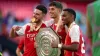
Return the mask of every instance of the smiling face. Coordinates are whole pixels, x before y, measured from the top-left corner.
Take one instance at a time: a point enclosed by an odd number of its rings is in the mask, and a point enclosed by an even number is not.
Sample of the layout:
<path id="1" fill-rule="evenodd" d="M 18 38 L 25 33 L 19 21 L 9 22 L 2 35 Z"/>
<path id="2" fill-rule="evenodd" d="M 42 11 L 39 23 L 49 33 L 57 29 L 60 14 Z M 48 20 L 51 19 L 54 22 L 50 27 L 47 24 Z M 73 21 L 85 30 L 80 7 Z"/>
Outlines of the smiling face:
<path id="1" fill-rule="evenodd" d="M 71 14 L 67 11 L 63 11 L 62 16 L 62 20 L 63 24 L 69 24 L 70 21 L 72 21 L 72 14 Z"/>
<path id="2" fill-rule="evenodd" d="M 54 6 L 49 6 L 49 10 L 48 10 L 51 18 L 55 18 L 58 17 L 60 10 L 59 12 L 60 9 Z"/>
<path id="3" fill-rule="evenodd" d="M 33 17 L 35 18 L 35 22 L 37 22 L 41 21 L 44 16 L 44 15 L 41 10 L 37 9 L 35 9 L 33 13 Z"/>

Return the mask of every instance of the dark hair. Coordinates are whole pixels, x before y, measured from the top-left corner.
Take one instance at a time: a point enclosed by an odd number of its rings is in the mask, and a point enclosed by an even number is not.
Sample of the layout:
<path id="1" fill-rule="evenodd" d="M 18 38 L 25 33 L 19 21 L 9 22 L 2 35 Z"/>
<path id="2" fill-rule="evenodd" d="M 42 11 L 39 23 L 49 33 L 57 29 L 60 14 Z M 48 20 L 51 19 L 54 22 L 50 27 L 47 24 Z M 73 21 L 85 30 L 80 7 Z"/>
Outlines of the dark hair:
<path id="1" fill-rule="evenodd" d="M 74 15 L 74 22 L 76 17 L 76 13 L 73 9 L 69 8 L 65 8 L 67 9 L 63 9 L 63 11 L 67 11 L 72 14 Z"/>
<path id="2" fill-rule="evenodd" d="M 54 1 L 50 3 L 49 6 L 54 6 L 62 10 L 63 8 L 62 4 L 61 3 L 57 1 Z"/>
<path id="3" fill-rule="evenodd" d="M 42 10 L 41 11 L 45 14 L 47 14 L 47 8 L 43 5 L 39 5 L 35 7 L 37 8 L 36 9 Z"/>

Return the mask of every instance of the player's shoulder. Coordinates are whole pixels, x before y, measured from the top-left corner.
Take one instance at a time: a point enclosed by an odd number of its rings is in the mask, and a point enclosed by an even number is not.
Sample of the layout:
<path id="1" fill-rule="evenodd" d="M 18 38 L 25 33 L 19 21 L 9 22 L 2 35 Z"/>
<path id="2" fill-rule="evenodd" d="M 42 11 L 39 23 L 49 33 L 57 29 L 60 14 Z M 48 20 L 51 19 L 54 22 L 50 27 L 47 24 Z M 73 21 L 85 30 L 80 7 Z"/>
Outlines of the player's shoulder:
<path id="1" fill-rule="evenodd" d="M 79 25 L 78 25 L 75 23 L 72 27 L 72 29 L 79 29 Z"/>
<path id="2" fill-rule="evenodd" d="M 70 29 L 72 31 L 79 31 L 80 28 L 79 27 L 76 23 L 72 25 Z"/>
<path id="3" fill-rule="evenodd" d="M 54 19 L 51 19 L 44 22 L 44 23 L 47 27 L 51 26 L 54 22 Z"/>

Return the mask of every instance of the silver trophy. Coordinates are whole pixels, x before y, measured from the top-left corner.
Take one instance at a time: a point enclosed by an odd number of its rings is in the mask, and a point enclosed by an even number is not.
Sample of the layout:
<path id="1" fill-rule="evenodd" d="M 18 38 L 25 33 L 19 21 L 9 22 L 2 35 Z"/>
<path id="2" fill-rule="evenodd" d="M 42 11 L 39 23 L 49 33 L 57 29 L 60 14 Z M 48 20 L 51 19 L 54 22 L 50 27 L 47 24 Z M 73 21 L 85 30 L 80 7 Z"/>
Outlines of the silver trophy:
<path id="1" fill-rule="evenodd" d="M 59 36 L 53 29 L 49 27 L 50 28 L 41 28 L 39 31 L 39 32 L 36 37 L 36 42 L 38 46 L 36 49 L 37 53 L 38 56 L 59 56 L 60 54 L 60 49 L 58 48 L 52 48 L 51 45 L 53 39 L 54 41 L 60 43 L 60 39 L 59 41 L 60 37 Z"/>

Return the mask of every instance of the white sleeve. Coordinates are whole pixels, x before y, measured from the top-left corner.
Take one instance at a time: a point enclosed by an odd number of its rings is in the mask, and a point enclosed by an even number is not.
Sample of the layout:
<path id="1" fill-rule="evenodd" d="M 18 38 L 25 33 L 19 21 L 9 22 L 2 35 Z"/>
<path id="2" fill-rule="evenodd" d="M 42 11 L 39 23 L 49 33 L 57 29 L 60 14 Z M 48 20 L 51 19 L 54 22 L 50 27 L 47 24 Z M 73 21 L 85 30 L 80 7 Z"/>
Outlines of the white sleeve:
<path id="1" fill-rule="evenodd" d="M 24 35 L 25 33 L 26 26 L 30 24 L 28 23 L 29 24 L 25 24 L 24 27 L 23 25 L 19 31 L 16 31 L 16 33 L 20 36 Z"/>
<path id="2" fill-rule="evenodd" d="M 67 33 L 68 32 L 68 28 L 65 24 L 64 28 L 65 26 L 65 32 Z"/>
<path id="3" fill-rule="evenodd" d="M 49 20 L 44 22 L 47 27 L 51 26 L 53 24 L 54 20 L 52 19 Z"/>
<path id="4" fill-rule="evenodd" d="M 71 38 L 71 43 L 76 42 L 80 43 L 79 42 L 80 38 L 80 33 L 79 26 L 78 25 L 74 25 L 70 30 L 69 35 Z"/>

